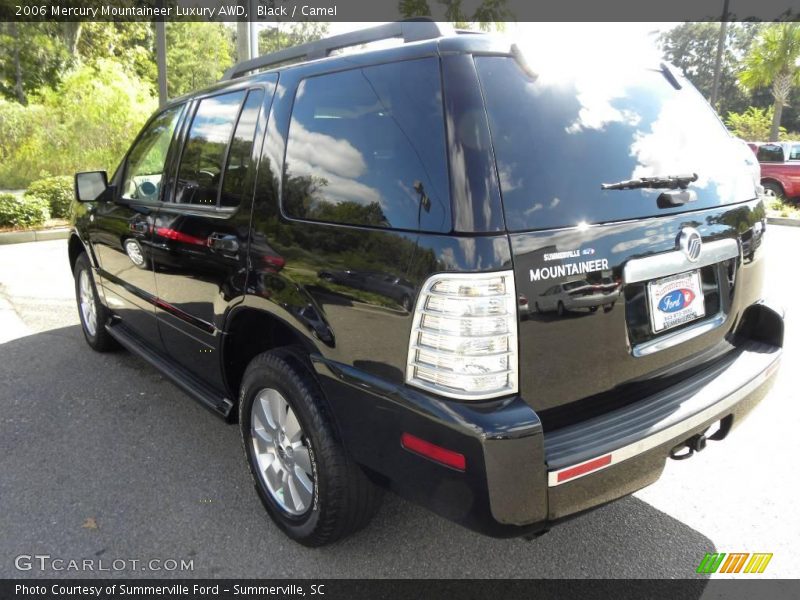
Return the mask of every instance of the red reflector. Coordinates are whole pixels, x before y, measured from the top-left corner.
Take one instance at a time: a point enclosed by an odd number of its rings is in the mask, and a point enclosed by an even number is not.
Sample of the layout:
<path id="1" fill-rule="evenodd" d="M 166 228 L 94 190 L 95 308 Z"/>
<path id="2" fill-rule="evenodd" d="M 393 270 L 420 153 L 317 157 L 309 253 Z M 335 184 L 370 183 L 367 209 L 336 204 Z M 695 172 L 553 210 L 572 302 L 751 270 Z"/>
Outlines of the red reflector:
<path id="1" fill-rule="evenodd" d="M 439 463 L 461 471 L 465 471 L 466 461 L 465 456 L 461 454 L 441 447 L 426 441 L 407 433 L 401 434 L 401 444 L 403 448 Z"/>
<path id="2" fill-rule="evenodd" d="M 606 466 L 611 463 L 612 455 L 609 454 L 604 456 L 587 462 L 582 464 L 559 472 L 557 476 L 557 480 L 559 483 L 579 476 Z"/>

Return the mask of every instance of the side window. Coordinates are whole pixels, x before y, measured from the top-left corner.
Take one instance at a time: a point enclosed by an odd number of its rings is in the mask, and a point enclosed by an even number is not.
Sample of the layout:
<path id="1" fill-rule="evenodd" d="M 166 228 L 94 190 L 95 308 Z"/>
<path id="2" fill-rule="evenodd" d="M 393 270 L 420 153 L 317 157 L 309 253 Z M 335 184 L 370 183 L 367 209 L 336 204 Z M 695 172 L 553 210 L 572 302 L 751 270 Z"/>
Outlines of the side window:
<path id="1" fill-rule="evenodd" d="M 790 153 L 789 160 L 800 160 L 800 145 L 792 145 Z"/>
<path id="2" fill-rule="evenodd" d="M 166 110 L 149 123 L 146 129 L 140 136 L 128 156 L 122 188 L 122 198 L 146 201 L 159 201 L 167 154 L 173 135 L 181 114 L 184 109 L 184 104 Z"/>
<path id="3" fill-rule="evenodd" d="M 252 170 L 252 152 L 259 112 L 264 99 L 264 90 L 252 90 L 248 95 L 241 113 L 233 135 L 223 178 L 220 205 L 224 207 L 233 207 L 239 205 L 245 190 L 245 185 Z"/>
<path id="4" fill-rule="evenodd" d="M 357 69 L 309 78 L 301 83 L 296 94 L 287 142 L 283 204 L 286 214 L 295 218 L 336 223 L 432 231 L 450 230 L 450 200 L 439 68 L 438 59 L 426 58 Z"/>
<path id="5" fill-rule="evenodd" d="M 783 149 L 781 146 L 773 144 L 765 144 L 758 147 L 757 158 L 759 162 L 784 162 L 784 154 Z"/>
<path id="6" fill-rule="evenodd" d="M 239 91 L 206 98 L 201 100 L 194 115 L 181 158 L 176 186 L 175 201 L 179 203 L 209 206 L 216 206 L 227 149 L 236 123 L 237 116 L 245 96 L 246 91 Z"/>

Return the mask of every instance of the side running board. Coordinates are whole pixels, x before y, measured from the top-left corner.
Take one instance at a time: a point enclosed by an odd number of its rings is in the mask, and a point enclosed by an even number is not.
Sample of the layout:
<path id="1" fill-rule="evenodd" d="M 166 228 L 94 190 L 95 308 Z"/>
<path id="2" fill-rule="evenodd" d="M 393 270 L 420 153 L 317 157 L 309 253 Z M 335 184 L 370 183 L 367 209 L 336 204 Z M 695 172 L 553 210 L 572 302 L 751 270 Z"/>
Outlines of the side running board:
<path id="1" fill-rule="evenodd" d="M 149 348 L 133 333 L 122 324 L 113 322 L 106 325 L 107 332 L 126 349 L 139 356 L 152 365 L 190 396 L 215 414 L 227 419 L 233 407 L 233 403 L 228 399 L 223 397 L 195 377 L 183 367 L 160 353 Z"/>

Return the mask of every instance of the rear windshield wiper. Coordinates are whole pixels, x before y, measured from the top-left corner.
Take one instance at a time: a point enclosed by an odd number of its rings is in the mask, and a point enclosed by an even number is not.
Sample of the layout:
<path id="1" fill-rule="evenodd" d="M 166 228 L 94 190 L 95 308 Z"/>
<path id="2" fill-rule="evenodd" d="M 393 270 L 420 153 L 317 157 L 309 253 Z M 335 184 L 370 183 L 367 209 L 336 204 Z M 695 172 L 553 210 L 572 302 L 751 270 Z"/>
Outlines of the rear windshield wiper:
<path id="1" fill-rule="evenodd" d="M 696 181 L 699 176 L 695 173 L 688 175 L 681 175 L 658 177 L 645 177 L 609 184 L 605 183 L 601 184 L 601 189 L 606 190 L 639 189 L 641 188 L 664 189 L 686 189 L 689 183 Z"/>

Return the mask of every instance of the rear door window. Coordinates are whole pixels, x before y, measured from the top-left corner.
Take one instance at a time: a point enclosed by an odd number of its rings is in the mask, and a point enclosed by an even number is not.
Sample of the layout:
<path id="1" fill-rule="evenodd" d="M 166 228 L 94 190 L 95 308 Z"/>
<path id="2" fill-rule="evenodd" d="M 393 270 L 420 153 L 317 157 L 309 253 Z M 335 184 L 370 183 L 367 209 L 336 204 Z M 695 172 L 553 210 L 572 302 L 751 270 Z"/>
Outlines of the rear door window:
<path id="1" fill-rule="evenodd" d="M 287 143 L 283 197 L 284 210 L 288 216 L 299 219 L 375 227 L 448 232 L 450 225 L 450 200 L 439 67 L 438 59 L 427 58 L 356 69 L 308 78 L 301 83 L 296 93 Z"/>
<path id="2" fill-rule="evenodd" d="M 755 187 L 739 148 L 705 101 L 683 77 L 679 78 L 681 89 L 677 89 L 658 67 L 625 69 L 614 63 L 599 70 L 571 71 L 567 69 L 538 70 L 534 60 L 530 61 L 535 77 L 524 72 L 512 57 L 478 56 L 475 60 L 487 106 L 507 224 L 511 231 L 575 226 L 585 223 L 617 221 L 699 209 L 755 198 Z M 635 190 L 601 191 L 601 184 L 655 176 L 680 175 L 697 173 L 700 179 L 690 186 L 698 195 L 690 207 L 658 209 L 657 200 L 662 190 Z"/>

